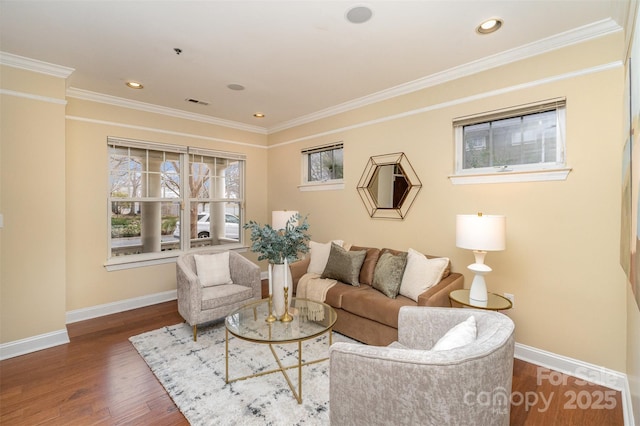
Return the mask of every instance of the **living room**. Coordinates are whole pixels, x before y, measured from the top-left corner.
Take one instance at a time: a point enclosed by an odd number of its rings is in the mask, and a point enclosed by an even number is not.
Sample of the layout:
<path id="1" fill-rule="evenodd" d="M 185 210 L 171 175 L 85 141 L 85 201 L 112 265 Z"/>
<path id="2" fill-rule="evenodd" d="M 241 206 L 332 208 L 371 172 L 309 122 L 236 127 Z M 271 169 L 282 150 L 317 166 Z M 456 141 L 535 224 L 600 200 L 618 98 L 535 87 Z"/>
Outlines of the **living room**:
<path id="1" fill-rule="evenodd" d="M 506 313 L 516 324 L 516 356 L 575 373 L 581 367 L 613 378 L 626 395 L 627 411 L 640 419 L 640 310 L 621 264 L 621 238 L 623 154 L 626 140 L 624 95 L 629 41 L 633 30 L 609 21 L 596 24 L 599 35 L 505 60 L 497 65 L 426 82 L 422 88 L 310 119 L 266 133 L 257 126 L 226 126 L 220 122 L 170 115 L 169 110 L 142 108 L 139 104 L 67 86 L 63 63 L 52 75 L 36 57 L 22 63 L 9 53 L 0 57 L 2 76 L 1 226 L 1 339 L 2 359 L 67 342 L 66 324 L 176 298 L 175 263 L 169 262 L 108 271 L 107 162 L 109 137 L 220 150 L 245 155 L 245 219 L 268 223 L 272 211 L 287 209 L 307 214 L 313 241 L 339 239 L 362 246 L 402 248 L 451 258 L 454 271 L 463 273 L 468 284 L 474 275 L 465 267 L 473 261 L 472 252 L 455 247 L 455 215 L 481 212 L 507 216 L 507 250 L 488 254 L 487 263 L 494 269 L 487 279 L 490 292 L 514 294 L 515 306 Z M 458 118 L 559 98 L 566 99 L 566 167 L 570 170 L 565 180 L 461 184 L 452 179 L 456 155 L 452 123 Z M 403 220 L 371 219 L 355 189 L 370 156 L 404 152 L 423 186 Z M 343 189 L 301 191 L 301 151 L 339 142 L 344 144 L 344 185 Z M 242 254 L 255 261 L 257 256 L 245 249 Z M 629 5 L 633 19 L 638 2 Z"/>

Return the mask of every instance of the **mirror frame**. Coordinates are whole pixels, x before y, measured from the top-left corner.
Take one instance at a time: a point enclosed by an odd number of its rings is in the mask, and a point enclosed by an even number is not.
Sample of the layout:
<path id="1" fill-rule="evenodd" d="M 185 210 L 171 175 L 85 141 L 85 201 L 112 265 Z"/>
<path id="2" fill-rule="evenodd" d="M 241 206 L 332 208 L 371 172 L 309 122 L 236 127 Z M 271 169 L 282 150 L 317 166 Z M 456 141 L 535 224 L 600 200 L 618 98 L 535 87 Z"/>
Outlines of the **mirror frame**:
<path id="1" fill-rule="evenodd" d="M 422 186 L 421 182 L 418 177 L 405 154 L 401 152 L 391 154 L 372 156 L 366 165 L 357 187 L 357 190 L 371 218 L 404 219 Z M 401 204 L 396 208 L 386 208 L 378 206 L 375 199 L 369 190 L 373 180 L 377 174 L 379 166 L 398 165 L 402 171 L 408 184 L 407 192 Z"/>

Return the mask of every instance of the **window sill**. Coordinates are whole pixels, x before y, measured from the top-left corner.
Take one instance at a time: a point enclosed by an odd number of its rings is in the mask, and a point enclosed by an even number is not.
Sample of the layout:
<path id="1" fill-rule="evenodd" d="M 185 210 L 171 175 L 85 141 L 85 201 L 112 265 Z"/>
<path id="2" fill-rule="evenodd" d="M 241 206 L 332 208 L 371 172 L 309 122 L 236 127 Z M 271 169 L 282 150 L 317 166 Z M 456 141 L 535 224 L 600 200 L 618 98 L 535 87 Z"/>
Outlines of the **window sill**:
<path id="1" fill-rule="evenodd" d="M 566 180 L 569 174 L 573 170 L 570 168 L 562 168 L 560 169 L 553 169 L 534 171 L 524 171 L 504 172 L 481 174 L 464 174 L 449 176 L 450 181 L 455 185 L 475 184 L 496 183 L 528 182 L 547 181 L 557 181 Z"/>
<path id="2" fill-rule="evenodd" d="M 300 191 L 318 191 L 339 190 L 344 190 L 344 182 L 322 182 L 320 183 L 306 183 L 298 186 Z"/>
<path id="3" fill-rule="evenodd" d="M 134 256 L 121 256 L 108 259 L 104 264 L 105 269 L 109 272 L 137 268 L 141 267 L 152 266 L 170 263 L 175 263 L 176 259 L 185 252 L 177 250 L 163 256 L 161 255 L 149 255 L 145 258 L 140 255 Z M 232 250 L 238 252 L 246 252 L 248 247 L 237 245 L 232 246 L 226 245 L 224 246 L 208 246 L 201 249 L 193 249 L 189 251 L 191 252 L 203 251 L 219 247 L 221 251 L 226 250 Z"/>

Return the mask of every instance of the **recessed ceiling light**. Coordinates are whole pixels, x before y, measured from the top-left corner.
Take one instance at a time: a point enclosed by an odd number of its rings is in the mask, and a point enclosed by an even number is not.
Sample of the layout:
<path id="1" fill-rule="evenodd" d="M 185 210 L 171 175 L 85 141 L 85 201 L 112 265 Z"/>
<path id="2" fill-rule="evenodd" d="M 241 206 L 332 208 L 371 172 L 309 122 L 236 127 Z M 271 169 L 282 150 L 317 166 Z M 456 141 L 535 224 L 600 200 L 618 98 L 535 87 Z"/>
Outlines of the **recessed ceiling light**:
<path id="1" fill-rule="evenodd" d="M 253 116 L 257 118 L 264 118 L 265 116 L 265 114 L 261 113 L 254 113 Z"/>
<path id="2" fill-rule="evenodd" d="M 127 83 L 126 81 L 126 86 L 133 89 L 143 89 L 144 86 L 140 83 L 135 81 L 128 81 Z"/>
<path id="3" fill-rule="evenodd" d="M 498 18 L 492 18 L 485 21 L 478 26 L 475 30 L 480 34 L 487 34 L 492 33 L 496 31 L 501 28 L 503 21 Z"/>
<path id="4" fill-rule="evenodd" d="M 245 87 L 239 84 L 230 84 L 226 86 L 231 90 L 240 91 L 241 91 L 245 89 Z"/>
<path id="5" fill-rule="evenodd" d="M 368 21 L 372 18 L 373 13 L 371 9 L 367 7 L 363 6 L 356 6 L 347 11 L 346 15 L 346 19 L 350 22 L 356 24 L 364 23 Z"/>

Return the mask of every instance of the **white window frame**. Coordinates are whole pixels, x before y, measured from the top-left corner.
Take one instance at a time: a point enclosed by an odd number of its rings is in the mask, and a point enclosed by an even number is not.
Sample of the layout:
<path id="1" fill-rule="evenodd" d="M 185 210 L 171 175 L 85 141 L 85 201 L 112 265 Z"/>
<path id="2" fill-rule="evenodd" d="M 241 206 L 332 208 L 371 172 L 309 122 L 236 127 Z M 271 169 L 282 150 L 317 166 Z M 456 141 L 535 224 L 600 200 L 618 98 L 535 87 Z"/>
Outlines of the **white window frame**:
<path id="1" fill-rule="evenodd" d="M 343 161 L 342 166 L 344 167 L 344 145 L 341 141 L 336 143 L 334 143 L 302 149 L 301 154 L 301 183 L 298 187 L 300 191 L 340 190 L 344 189 L 344 178 L 338 179 L 329 179 L 321 181 L 309 181 L 309 155 L 320 152 L 338 149 L 342 149 L 343 155 Z M 344 175 L 344 169 L 343 170 L 343 177 Z"/>
<path id="2" fill-rule="evenodd" d="M 186 231 L 190 229 L 190 217 L 188 207 L 192 200 L 188 183 L 188 173 L 191 154 L 230 159 L 241 161 L 240 180 L 240 198 L 228 199 L 209 199 L 203 201 L 238 202 L 240 207 L 239 241 L 235 243 L 201 247 L 203 248 L 190 248 L 191 244 L 190 238 L 180 238 L 180 244 L 179 249 L 149 253 L 131 254 L 120 256 L 113 256 L 112 249 L 111 226 L 111 213 L 112 201 L 118 201 L 111 197 L 111 189 L 107 187 L 107 259 L 104 265 L 107 271 L 119 270 L 174 262 L 179 255 L 185 252 L 203 250 L 219 247 L 225 250 L 233 249 L 239 251 L 244 251 L 242 225 L 244 219 L 245 203 L 245 192 L 246 156 L 242 154 L 150 142 L 114 137 L 107 137 L 107 143 L 108 147 L 107 164 L 112 156 L 110 150 L 112 146 L 146 149 L 155 151 L 176 153 L 180 154 L 180 181 L 181 187 L 179 200 L 180 204 L 180 235 L 186 235 Z M 167 198 L 147 198 L 135 199 L 127 198 L 126 201 L 167 201 Z M 109 165 L 106 172 L 109 174 Z"/>
<path id="3" fill-rule="evenodd" d="M 455 159 L 454 174 L 449 177 L 453 184 L 464 184 L 516 182 L 566 180 L 571 168 L 567 167 L 566 144 L 566 101 L 563 97 L 510 108 L 453 119 L 453 126 L 455 142 Z M 555 161 L 529 164 L 522 164 L 503 166 L 470 168 L 464 169 L 464 126 L 487 123 L 504 119 L 522 117 L 530 114 L 556 110 L 556 156 Z"/>

